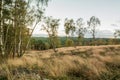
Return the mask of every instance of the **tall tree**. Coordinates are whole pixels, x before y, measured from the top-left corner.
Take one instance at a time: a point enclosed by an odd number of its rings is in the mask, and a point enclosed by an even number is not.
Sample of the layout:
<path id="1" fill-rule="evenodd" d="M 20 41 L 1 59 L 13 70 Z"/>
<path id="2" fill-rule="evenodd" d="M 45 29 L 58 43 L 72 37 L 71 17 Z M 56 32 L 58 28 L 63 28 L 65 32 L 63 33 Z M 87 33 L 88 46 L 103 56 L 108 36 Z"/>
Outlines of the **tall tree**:
<path id="1" fill-rule="evenodd" d="M 91 32 L 93 39 L 93 43 L 95 40 L 96 27 L 102 23 L 100 22 L 99 18 L 97 18 L 94 16 L 93 15 L 87 23 L 90 29 L 90 34 Z M 95 44 L 94 43 L 94 45 L 95 45 Z"/>
<path id="2" fill-rule="evenodd" d="M 84 37 L 85 33 L 87 30 L 84 26 L 86 24 L 84 23 L 82 18 L 78 18 L 80 19 L 77 19 L 76 24 L 76 31 L 77 29 L 76 33 L 78 36 L 78 40 L 80 46 L 82 43 L 82 41 Z"/>
<path id="3" fill-rule="evenodd" d="M 1 55 L 5 56 L 6 51 L 5 47 L 6 49 L 6 43 L 7 37 L 8 29 L 10 25 L 7 25 L 10 23 L 10 19 L 11 15 L 10 14 L 10 10 L 11 6 L 10 5 L 12 1 L 10 0 L 0 0 L 0 51 Z M 6 29 L 6 30 L 5 31 L 5 29 Z"/>
<path id="4" fill-rule="evenodd" d="M 67 19 L 66 17 L 64 24 L 65 31 L 66 35 L 67 38 L 73 35 L 74 35 L 75 29 L 76 31 L 75 24 L 75 23 L 73 19 Z"/>
<path id="5" fill-rule="evenodd" d="M 49 37 L 50 42 L 53 48 L 54 52 L 57 52 L 56 47 L 57 43 L 56 45 L 57 42 L 55 41 L 58 41 L 58 28 L 60 19 L 59 21 L 59 19 L 55 19 L 51 17 L 45 17 L 44 19 L 44 23 L 42 29 L 42 30 L 46 31 Z"/>
<path id="6" fill-rule="evenodd" d="M 37 26 L 41 21 L 41 20 L 44 16 L 45 6 L 47 6 L 49 1 L 51 0 L 29 0 L 31 1 L 28 0 L 28 3 L 31 4 L 33 2 L 36 4 L 32 6 L 29 5 L 29 8 L 34 7 L 33 10 L 32 14 L 33 13 L 34 22 L 32 26 L 31 33 L 30 31 L 29 39 L 26 46 L 26 50 L 28 48 L 32 35 L 32 34 Z"/>
<path id="7" fill-rule="evenodd" d="M 3 0 L 1 0 L 0 3 L 0 51 L 1 55 L 4 55 L 5 53 L 3 41 L 4 36 L 3 38 Z"/>
<path id="8" fill-rule="evenodd" d="M 115 30 L 114 35 L 115 39 L 120 36 L 120 30 Z"/>

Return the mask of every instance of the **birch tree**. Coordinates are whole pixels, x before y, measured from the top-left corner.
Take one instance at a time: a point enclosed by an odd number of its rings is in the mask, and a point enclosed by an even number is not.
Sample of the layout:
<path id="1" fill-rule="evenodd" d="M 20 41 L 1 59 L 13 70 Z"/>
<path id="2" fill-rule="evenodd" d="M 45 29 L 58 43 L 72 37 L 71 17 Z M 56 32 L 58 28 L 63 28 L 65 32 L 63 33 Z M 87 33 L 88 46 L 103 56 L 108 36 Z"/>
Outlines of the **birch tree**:
<path id="1" fill-rule="evenodd" d="M 32 35 L 32 33 L 39 22 L 40 22 L 44 12 L 45 7 L 43 6 L 46 6 L 48 2 L 48 0 L 0 0 L 0 56 L 9 57 L 22 56 L 25 52 L 29 43 L 29 41 Z M 34 23 L 35 21 L 36 23 L 32 29 L 32 32 L 30 32 L 30 28 L 29 30 L 28 26 Z M 34 2 L 34 5 L 31 4 Z"/>
<path id="2" fill-rule="evenodd" d="M 0 51 L 2 56 L 4 56 L 5 53 L 3 41 L 3 0 L 1 0 L 0 3 Z"/>
<path id="3" fill-rule="evenodd" d="M 90 31 L 91 35 L 92 33 L 93 43 L 95 40 L 96 28 L 96 27 L 100 25 L 101 23 L 99 19 L 100 18 L 98 18 L 94 16 L 93 15 L 87 23 L 89 27 Z"/>
<path id="4" fill-rule="evenodd" d="M 28 48 L 32 35 L 32 34 L 37 26 L 41 21 L 41 20 L 44 16 L 45 6 L 49 5 L 48 4 L 48 1 L 50 0 L 35 0 L 37 1 L 33 0 L 34 1 L 30 0 L 32 1 L 27 0 L 31 3 L 34 2 L 36 4 L 32 6 L 33 7 L 34 7 L 33 13 L 34 21 L 32 28 L 30 33 L 28 43 L 27 41 L 26 50 Z M 29 8 L 31 8 L 31 7 L 30 5 Z"/>
<path id="5" fill-rule="evenodd" d="M 55 19 L 51 17 L 45 17 L 44 20 L 44 24 L 42 26 L 42 31 L 43 29 L 46 33 L 47 31 L 47 33 L 49 37 L 50 42 L 53 48 L 54 52 L 57 52 L 56 47 L 57 44 L 56 44 L 58 40 L 57 36 L 58 38 L 58 28 L 60 19 L 59 21 L 59 19 Z"/>
<path id="6" fill-rule="evenodd" d="M 78 37 L 79 46 L 80 45 L 81 45 L 85 34 L 87 30 L 87 28 L 85 28 L 85 23 L 84 23 L 82 18 L 78 18 L 80 19 L 77 19 L 76 24 L 76 33 Z"/>
<path id="7" fill-rule="evenodd" d="M 73 35 L 76 29 L 75 27 L 75 23 L 73 19 L 68 19 L 66 18 L 64 22 L 64 27 L 66 35 L 67 38 Z"/>

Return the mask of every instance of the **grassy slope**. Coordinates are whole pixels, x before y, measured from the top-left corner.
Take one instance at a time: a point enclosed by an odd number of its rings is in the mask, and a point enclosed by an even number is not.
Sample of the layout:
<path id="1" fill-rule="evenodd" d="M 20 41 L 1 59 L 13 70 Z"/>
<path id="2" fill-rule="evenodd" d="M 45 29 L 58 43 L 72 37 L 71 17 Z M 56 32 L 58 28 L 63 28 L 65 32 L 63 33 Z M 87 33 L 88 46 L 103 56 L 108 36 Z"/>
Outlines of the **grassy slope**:
<path id="1" fill-rule="evenodd" d="M 28 51 L 23 57 L 14 59 L 9 59 L 4 63 L 1 64 L 0 71 L 0 80 L 6 80 L 6 76 L 8 79 L 19 80 L 41 80 L 45 78 L 49 80 L 120 80 L 120 45 L 110 45 L 108 46 L 80 46 L 76 48 L 72 47 L 68 47 L 58 48 L 58 53 L 54 53 L 52 50 L 40 51 Z"/>

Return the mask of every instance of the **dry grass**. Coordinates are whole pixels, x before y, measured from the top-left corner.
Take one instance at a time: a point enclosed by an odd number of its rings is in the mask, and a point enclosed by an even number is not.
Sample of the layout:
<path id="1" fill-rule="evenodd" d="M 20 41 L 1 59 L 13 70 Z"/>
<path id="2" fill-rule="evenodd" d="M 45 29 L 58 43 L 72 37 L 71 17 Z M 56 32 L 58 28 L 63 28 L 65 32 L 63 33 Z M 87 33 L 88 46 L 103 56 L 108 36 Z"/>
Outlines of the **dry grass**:
<path id="1" fill-rule="evenodd" d="M 114 63 L 114 65 L 120 66 L 117 64 L 120 64 L 120 55 L 115 52 L 120 53 L 120 49 L 119 51 L 120 46 L 118 45 L 111 45 L 107 46 L 80 46 L 76 48 L 70 47 L 59 48 L 58 51 L 58 53 L 54 53 L 52 50 L 40 51 L 28 51 L 27 54 L 26 54 L 20 58 L 10 59 L 8 59 L 6 63 L 5 63 L 1 64 L 0 70 L 2 71 L 5 66 L 5 64 L 7 64 L 6 67 L 7 66 L 11 73 L 14 78 L 13 80 L 16 80 L 19 75 L 20 78 L 24 73 L 24 76 L 25 78 L 20 80 L 29 80 L 31 80 L 29 79 L 26 78 L 26 74 L 27 76 L 27 77 L 31 78 L 31 79 L 32 80 L 36 78 L 38 78 L 35 80 L 41 80 L 41 78 L 52 78 L 55 80 L 58 78 L 57 80 L 107 80 L 102 78 L 101 79 L 101 74 L 105 73 L 109 73 L 108 68 L 106 65 L 106 63 Z M 18 74 L 13 74 L 13 73 L 16 68 L 17 72 L 16 71 L 14 72 Z M 61 78 L 59 77 L 64 77 L 66 76 L 70 78 Z M 35 74 L 34 78 L 30 77 Z M 77 78 L 72 78 L 71 77 L 75 77 Z M 18 70 L 21 69 L 21 71 Z M 88 76 L 87 77 L 87 78 L 84 77 Z M 15 77 L 16 75 L 17 77 Z M 17 79 L 19 80 L 21 79 Z"/>

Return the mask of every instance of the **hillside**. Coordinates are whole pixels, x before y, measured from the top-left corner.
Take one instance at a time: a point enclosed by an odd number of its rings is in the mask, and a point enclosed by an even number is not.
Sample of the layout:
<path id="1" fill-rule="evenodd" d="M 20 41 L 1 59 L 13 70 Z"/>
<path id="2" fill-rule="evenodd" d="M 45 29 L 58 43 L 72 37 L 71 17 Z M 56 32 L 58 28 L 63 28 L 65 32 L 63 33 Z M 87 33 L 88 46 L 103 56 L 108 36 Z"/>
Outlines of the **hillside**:
<path id="1" fill-rule="evenodd" d="M 56 53 L 53 52 L 53 50 L 35 51 L 27 51 L 26 54 L 21 57 L 22 58 L 9 59 L 3 63 L 0 64 L 0 80 L 8 80 L 6 79 L 13 80 L 120 80 L 120 45 L 110 45 L 106 46 L 77 46 L 76 48 L 72 47 L 68 47 L 58 48 L 58 52 Z"/>

